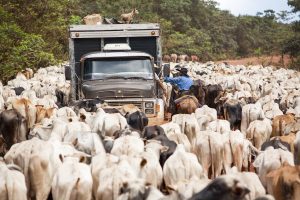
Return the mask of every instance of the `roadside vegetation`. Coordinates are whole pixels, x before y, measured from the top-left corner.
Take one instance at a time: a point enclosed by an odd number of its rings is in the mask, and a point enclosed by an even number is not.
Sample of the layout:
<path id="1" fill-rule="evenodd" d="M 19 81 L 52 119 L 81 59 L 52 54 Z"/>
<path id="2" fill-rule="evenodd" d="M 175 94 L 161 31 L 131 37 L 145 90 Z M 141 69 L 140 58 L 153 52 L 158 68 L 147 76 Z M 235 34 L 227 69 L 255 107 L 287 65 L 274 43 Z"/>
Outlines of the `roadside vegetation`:
<path id="1" fill-rule="evenodd" d="M 105 17 L 114 17 L 118 19 L 121 13 L 128 12 L 134 7 L 139 10 L 139 15 L 134 19 L 136 23 L 153 22 L 162 24 L 163 44 L 163 53 L 168 54 L 172 53 L 194 55 L 200 56 L 201 61 L 230 59 L 254 56 L 259 57 L 265 55 L 279 55 L 286 54 L 291 56 L 291 66 L 299 70 L 300 62 L 300 22 L 288 23 L 290 15 L 286 10 L 276 14 L 273 10 L 267 10 L 254 16 L 234 16 L 227 11 L 222 11 L 217 8 L 217 4 L 212 0 L 155 0 L 151 1 L 141 0 L 121 0 L 115 1 L 98 0 L 0 0 L 0 80 L 5 81 L 11 78 L 16 72 L 28 67 L 33 69 L 46 66 L 68 59 L 68 24 L 81 24 L 83 17 L 89 14 L 98 13 Z M 294 8 L 293 12 L 299 15 L 300 0 L 293 0 L 288 3 Z"/>

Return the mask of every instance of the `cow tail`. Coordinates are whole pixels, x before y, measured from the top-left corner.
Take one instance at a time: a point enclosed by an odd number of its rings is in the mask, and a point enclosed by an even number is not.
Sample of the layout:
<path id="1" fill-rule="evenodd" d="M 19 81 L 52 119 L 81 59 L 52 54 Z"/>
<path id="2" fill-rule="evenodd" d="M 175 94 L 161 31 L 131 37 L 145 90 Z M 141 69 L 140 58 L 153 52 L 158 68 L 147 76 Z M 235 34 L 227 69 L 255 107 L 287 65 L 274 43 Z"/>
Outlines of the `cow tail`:
<path id="1" fill-rule="evenodd" d="M 79 185 L 80 178 L 78 177 L 76 181 L 72 184 L 70 184 L 67 190 L 66 197 L 66 199 L 71 199 L 71 196 L 73 189 L 78 189 Z"/>
<path id="2" fill-rule="evenodd" d="M 232 158 L 232 163 L 235 163 L 235 159 L 234 155 L 231 141 L 231 137 L 229 135 L 229 144 Z"/>
<path id="3" fill-rule="evenodd" d="M 250 107 L 248 110 L 247 116 L 248 114 L 247 119 L 247 126 L 245 131 L 246 131 L 250 123 Z"/>
<path id="4" fill-rule="evenodd" d="M 14 192 L 15 194 L 14 190 L 14 186 L 12 177 L 8 177 L 6 180 L 6 185 L 7 195 L 8 199 L 14 199 Z"/>
<path id="5" fill-rule="evenodd" d="M 29 111 L 29 107 L 28 100 L 26 100 L 24 106 L 25 104 L 25 107 L 26 117 L 28 121 L 27 122 L 29 128 L 31 128 L 30 120 L 31 121 L 29 118 L 30 118 Z"/>
<path id="6" fill-rule="evenodd" d="M 279 136 L 283 135 L 282 134 L 282 127 L 283 123 L 282 125 L 283 121 L 280 117 L 279 122 Z"/>
<path id="7" fill-rule="evenodd" d="M 144 126 L 143 119 L 142 115 L 141 117 L 141 112 L 137 112 L 139 113 L 138 117 L 139 115 L 139 122 L 140 120 L 139 126 L 139 130 L 142 131 Z"/>
<path id="8" fill-rule="evenodd" d="M 102 126 L 102 130 L 100 132 L 101 137 L 102 135 L 102 138 L 103 140 L 106 134 L 105 129 L 105 123 L 106 125 L 105 120 L 103 120 Z"/>
<path id="9" fill-rule="evenodd" d="M 222 106 L 225 108 L 223 108 L 224 110 L 224 119 L 227 120 L 228 120 L 229 117 L 227 115 L 227 105 Z"/>
<path id="10" fill-rule="evenodd" d="M 256 132 L 256 128 L 255 126 L 252 134 L 252 136 L 253 140 L 252 138 L 253 142 L 253 146 L 256 147 L 255 143 L 255 139 L 254 135 Z"/>
<path id="11" fill-rule="evenodd" d="M 16 138 L 15 142 L 20 142 L 20 134 L 21 136 L 20 129 L 22 120 L 22 116 L 21 115 L 20 116 L 18 112 L 17 115 L 17 125 L 16 130 L 17 128 L 17 134 L 15 140 Z"/>
<path id="12" fill-rule="evenodd" d="M 211 148 L 211 146 L 210 135 L 208 135 L 209 150 L 210 151 L 211 163 L 212 173 L 211 177 L 214 177 L 215 176 L 215 172 L 213 160 L 215 160 L 213 158 L 213 154 Z"/>

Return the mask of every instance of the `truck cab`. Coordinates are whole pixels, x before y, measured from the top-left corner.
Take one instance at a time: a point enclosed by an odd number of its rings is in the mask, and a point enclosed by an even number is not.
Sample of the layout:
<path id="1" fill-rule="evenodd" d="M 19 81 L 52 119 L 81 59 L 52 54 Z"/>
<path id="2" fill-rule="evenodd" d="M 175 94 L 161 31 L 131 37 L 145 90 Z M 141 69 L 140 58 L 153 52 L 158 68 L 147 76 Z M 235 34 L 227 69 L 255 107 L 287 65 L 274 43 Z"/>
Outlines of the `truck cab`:
<path id="1" fill-rule="evenodd" d="M 85 99 L 91 99 L 98 98 L 104 100 L 108 105 L 115 106 L 121 106 L 127 104 L 133 104 L 136 106 L 150 118 L 164 118 L 164 104 L 161 95 L 160 89 L 157 83 L 157 76 L 154 71 L 160 68 L 161 57 L 160 47 L 159 32 L 156 24 L 145 25 L 133 24 L 118 24 L 116 25 L 88 25 L 72 26 L 70 29 L 70 37 L 69 41 L 70 55 L 71 77 L 72 93 L 73 101 Z M 153 67 L 155 63 L 158 68 Z M 94 45 L 97 41 L 98 46 Z"/>

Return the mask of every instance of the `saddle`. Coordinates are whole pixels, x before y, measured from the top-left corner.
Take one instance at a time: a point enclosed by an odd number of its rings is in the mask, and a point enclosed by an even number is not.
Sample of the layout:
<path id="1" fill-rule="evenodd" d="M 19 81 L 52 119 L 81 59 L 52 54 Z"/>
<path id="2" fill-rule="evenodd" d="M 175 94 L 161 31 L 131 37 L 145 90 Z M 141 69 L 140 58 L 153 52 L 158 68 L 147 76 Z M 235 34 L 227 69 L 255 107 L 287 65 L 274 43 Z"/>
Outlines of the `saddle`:
<path id="1" fill-rule="evenodd" d="M 198 99 L 194 96 L 192 95 L 185 95 L 181 97 L 180 97 L 173 102 L 176 104 L 178 104 L 184 100 L 190 98 L 196 103 L 199 108 L 200 103 L 199 105 Z"/>

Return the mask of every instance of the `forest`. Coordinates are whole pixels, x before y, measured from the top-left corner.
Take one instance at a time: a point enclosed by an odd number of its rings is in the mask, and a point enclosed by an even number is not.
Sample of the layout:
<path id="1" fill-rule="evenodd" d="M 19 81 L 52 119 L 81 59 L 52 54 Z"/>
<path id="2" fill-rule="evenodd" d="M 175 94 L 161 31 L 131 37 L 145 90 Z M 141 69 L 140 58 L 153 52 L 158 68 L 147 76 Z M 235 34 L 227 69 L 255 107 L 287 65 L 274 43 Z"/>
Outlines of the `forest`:
<path id="1" fill-rule="evenodd" d="M 129 12 L 134 8 L 138 9 L 139 15 L 134 19 L 134 23 L 145 23 L 152 22 L 162 24 L 162 38 L 163 54 L 175 53 L 179 54 L 198 55 L 202 62 L 210 60 L 217 60 L 267 55 L 281 55 L 286 54 L 291 56 L 292 61 L 290 66 L 299 70 L 300 66 L 300 21 L 289 22 L 291 13 L 284 11 L 277 13 L 272 10 L 266 10 L 254 16 L 234 16 L 228 11 L 220 10 L 214 0 L 119 0 L 113 1 L 107 0 L 0 0 L 0 79 L 5 82 L 13 76 L 16 72 L 26 68 L 31 68 L 35 69 L 68 60 L 68 26 L 72 24 L 82 24 L 82 18 L 87 15 L 97 13 L 104 17 L 113 17 L 118 19 L 122 13 Z M 293 13 L 299 16 L 300 0 L 287 0 L 289 5 L 293 8 Z"/>

